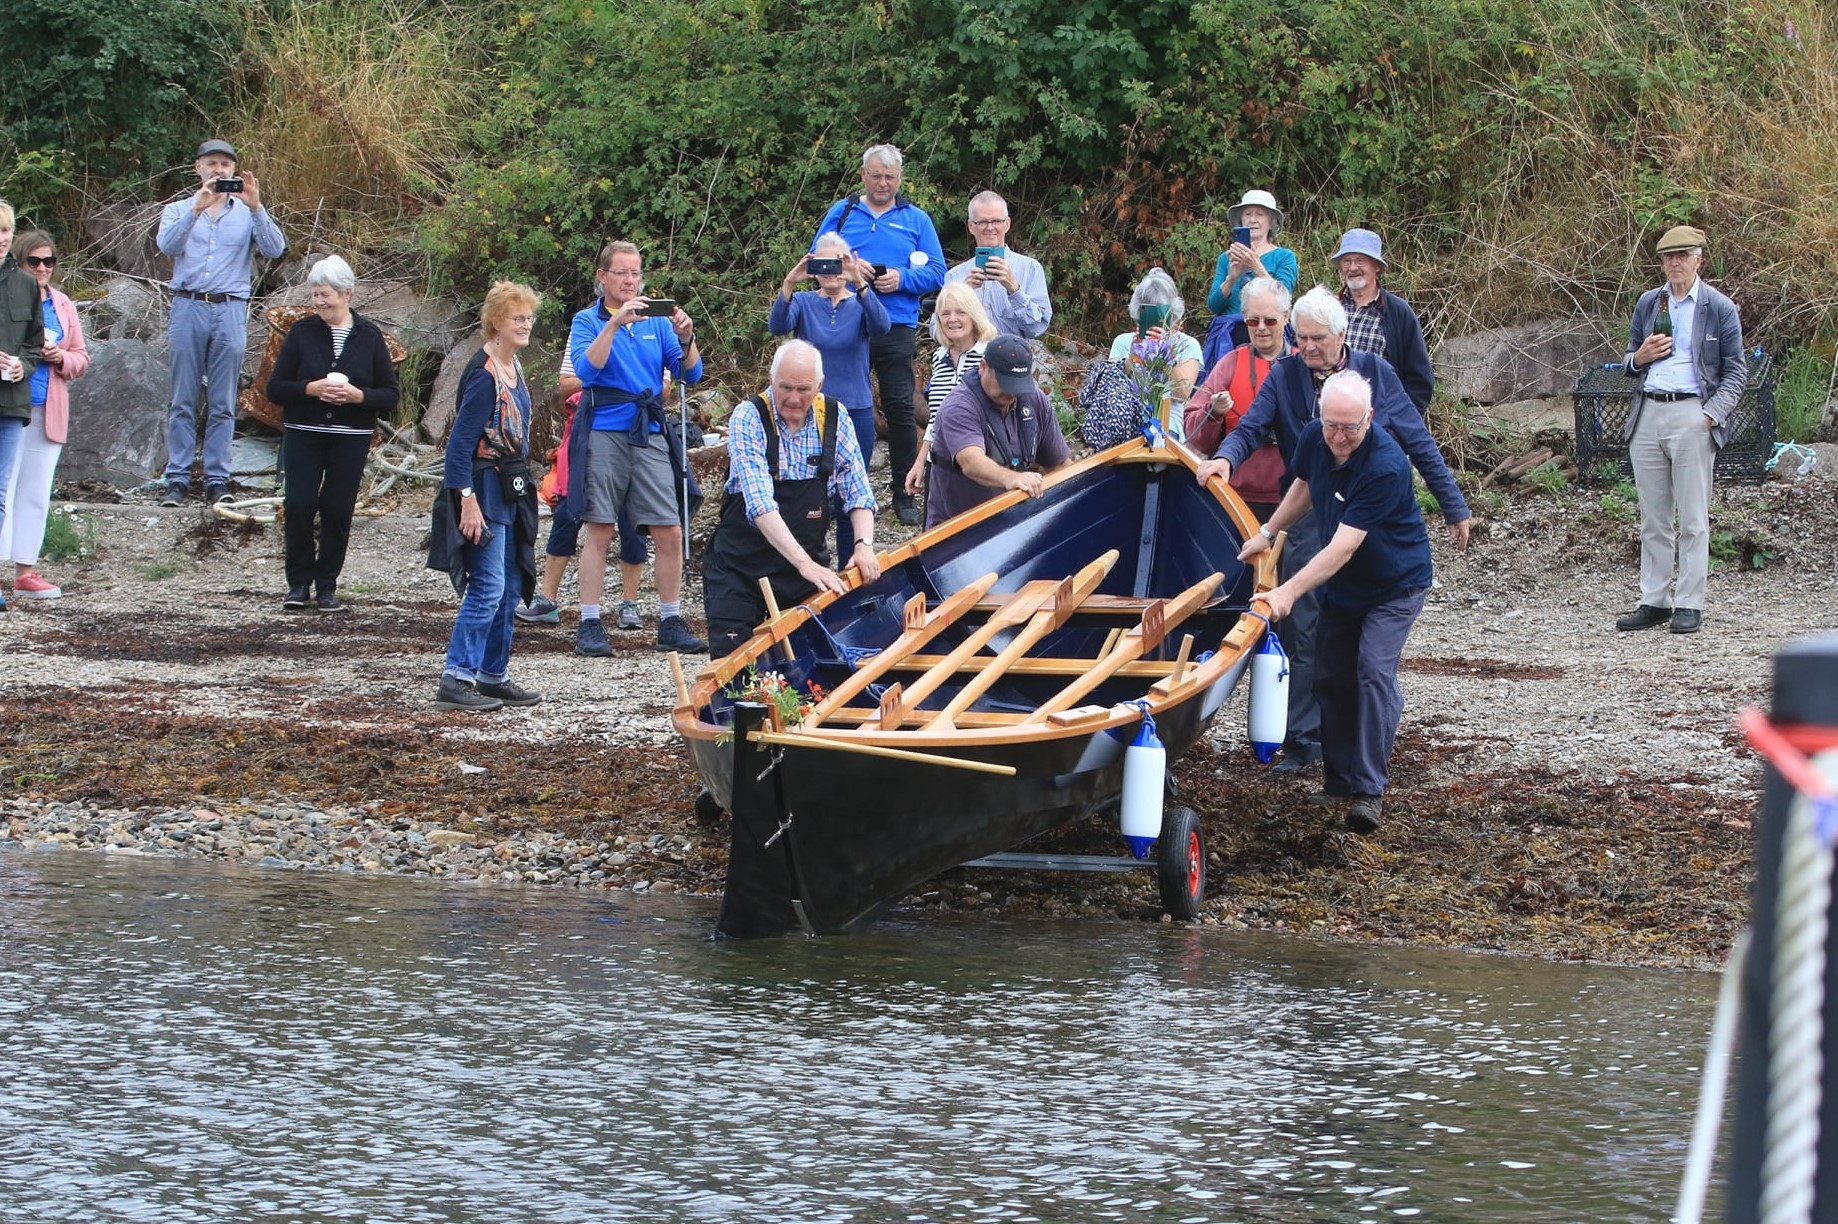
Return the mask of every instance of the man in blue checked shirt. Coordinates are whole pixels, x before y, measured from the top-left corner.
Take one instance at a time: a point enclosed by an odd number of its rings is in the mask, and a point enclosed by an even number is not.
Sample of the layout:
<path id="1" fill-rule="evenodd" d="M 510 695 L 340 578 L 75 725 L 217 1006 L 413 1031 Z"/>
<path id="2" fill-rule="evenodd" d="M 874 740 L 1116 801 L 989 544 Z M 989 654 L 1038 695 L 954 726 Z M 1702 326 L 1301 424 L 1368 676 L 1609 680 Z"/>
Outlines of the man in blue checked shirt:
<path id="1" fill-rule="evenodd" d="M 187 492 L 198 443 L 197 409 L 201 382 L 209 382 L 202 451 L 206 503 L 229 500 L 231 448 L 238 390 L 245 354 L 253 250 L 272 260 L 285 253 L 286 238 L 262 205 L 258 180 L 253 174 L 239 174 L 236 154 L 230 143 L 215 139 L 200 144 L 193 168 L 201 181 L 197 191 L 164 207 L 156 238 L 157 249 L 174 260 L 169 331 L 171 398 L 168 420 L 165 506 L 179 506 Z"/>
<path id="2" fill-rule="evenodd" d="M 781 608 L 795 606 L 820 591 L 843 592 L 848 584 L 831 568 L 828 543 L 832 495 L 850 517 L 856 540 L 850 560 L 870 582 L 882 572 L 873 544 L 875 506 L 854 429 L 837 427 L 846 417 L 846 406 L 822 397 L 822 354 L 808 342 L 793 340 L 780 345 L 773 358 L 769 389 L 737 406 L 729 420 L 729 474 L 720 516 L 704 564 L 704 599 L 711 657 L 724 657 L 751 635 L 768 613 L 758 580 L 768 578 Z"/>

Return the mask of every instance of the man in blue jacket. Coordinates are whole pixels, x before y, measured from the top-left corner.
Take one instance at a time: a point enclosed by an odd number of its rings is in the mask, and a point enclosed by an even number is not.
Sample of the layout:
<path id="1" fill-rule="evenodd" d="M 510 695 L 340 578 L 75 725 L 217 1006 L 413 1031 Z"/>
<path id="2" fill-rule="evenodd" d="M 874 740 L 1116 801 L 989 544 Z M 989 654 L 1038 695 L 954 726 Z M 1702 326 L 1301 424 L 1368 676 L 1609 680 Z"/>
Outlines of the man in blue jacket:
<path id="1" fill-rule="evenodd" d="M 1640 602 L 1635 610 L 1617 619 L 1619 630 L 1638 630 L 1669 622 L 1672 633 L 1693 633 L 1701 627 L 1709 563 L 1709 506 L 1715 456 L 1728 437 L 1728 418 L 1745 390 L 1747 371 L 1739 313 L 1733 301 L 1698 278 L 1706 235 L 1692 226 L 1677 226 L 1665 232 L 1657 247 L 1667 284 L 1644 293 L 1634 309 L 1624 372 L 1638 381 L 1625 429 L 1641 512 Z"/>
<path id="2" fill-rule="evenodd" d="M 1313 519 L 1318 550 L 1305 567 L 1264 596 L 1273 619 L 1282 621 L 1310 592 L 1321 591 L 1320 660 L 1313 686 L 1320 700 L 1325 783 L 1317 802 L 1350 801 L 1345 818 L 1348 829 L 1367 834 L 1378 828 L 1391 755 L 1404 703 L 1398 673 L 1403 648 L 1433 578 L 1429 541 L 1415 497 L 1410 461 L 1385 429 L 1374 427 L 1373 385 L 1351 369 L 1331 375 L 1322 386 L 1319 418 L 1304 426 L 1293 454 L 1294 480 L 1264 530 L 1247 541 L 1238 557 L 1247 562 L 1269 547 L 1273 533 L 1288 529 L 1294 541 Z"/>
<path id="3" fill-rule="evenodd" d="M 921 298 L 941 288 L 947 268 L 933 221 L 926 212 L 900 194 L 904 155 L 891 143 L 869 147 L 862 156 L 862 191 L 835 202 L 819 224 L 816 237 L 831 231 L 839 232 L 855 255 L 872 263 L 876 270 L 873 286 L 891 321 L 891 329 L 871 342 L 870 359 L 888 426 L 889 470 L 895 474 L 893 504 L 901 524 L 918 524 L 917 500 L 900 487 L 900 479 L 911 467 L 918 451 L 913 409 L 916 336 Z"/>
<path id="4" fill-rule="evenodd" d="M 1433 393 L 1434 373 L 1420 319 L 1406 300 L 1381 286 L 1386 267 L 1380 235 L 1370 229 L 1356 228 L 1346 231 L 1332 257 L 1342 281 L 1340 299 L 1349 316 L 1347 342 L 1350 348 L 1382 357 L 1390 364 L 1419 413 L 1426 413 Z"/>
<path id="5" fill-rule="evenodd" d="M 1276 362 L 1236 428 L 1222 441 L 1213 458 L 1198 465 L 1197 475 L 1202 485 L 1215 476 L 1228 482 L 1234 468 L 1258 449 L 1273 428 L 1288 480 L 1297 476 L 1294 460 L 1298 442 L 1306 426 L 1320 415 L 1321 388 L 1330 375 L 1345 369 L 1359 373 L 1370 386 L 1374 420 L 1406 454 L 1441 507 L 1454 545 L 1465 549 L 1470 533 L 1470 512 L 1436 443 L 1392 367 L 1382 358 L 1347 347 L 1348 316 L 1341 302 L 1323 286 L 1316 286 L 1294 304 L 1291 321 L 1299 351 Z M 1278 772 L 1299 773 L 1321 760 L 1321 714 L 1313 693 L 1317 603 L 1306 593 L 1297 603 L 1281 636 L 1290 656 L 1291 676 L 1288 731 Z M 1287 580 L 1306 566 L 1318 548 L 1312 523 L 1304 519 L 1299 530 L 1292 531 L 1281 561 L 1281 574 Z"/>

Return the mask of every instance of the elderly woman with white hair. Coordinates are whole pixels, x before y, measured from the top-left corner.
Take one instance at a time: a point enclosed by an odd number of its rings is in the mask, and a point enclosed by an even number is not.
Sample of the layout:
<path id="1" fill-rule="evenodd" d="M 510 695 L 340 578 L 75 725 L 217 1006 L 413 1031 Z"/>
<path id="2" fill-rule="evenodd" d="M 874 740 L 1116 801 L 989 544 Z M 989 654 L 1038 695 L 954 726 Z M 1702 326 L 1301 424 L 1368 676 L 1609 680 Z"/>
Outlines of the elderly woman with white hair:
<path id="1" fill-rule="evenodd" d="M 1171 276 L 1161 267 L 1153 267 L 1136 285 L 1129 304 L 1129 315 L 1136 324 L 1135 330 L 1121 333 L 1113 341 L 1108 356 L 1113 361 L 1140 359 L 1143 342 L 1167 342 L 1170 346 L 1170 394 L 1177 407 L 1169 420 L 1170 434 L 1178 439 L 1183 431 L 1182 413 L 1178 406 L 1183 406 L 1191 395 L 1200 371 L 1203 348 L 1198 340 L 1182 331 L 1185 304 Z"/>
<path id="2" fill-rule="evenodd" d="M 335 255 L 316 261 L 306 278 L 314 314 L 296 323 L 283 342 L 266 389 L 268 399 L 283 409 L 284 539 L 287 589 L 283 610 L 302 610 L 315 604 L 322 613 L 346 610 L 335 592 L 348 545 L 356 498 L 379 415 L 393 412 L 401 398 L 397 376 L 385 338 L 376 324 L 351 310 L 356 277 L 347 261 Z"/>

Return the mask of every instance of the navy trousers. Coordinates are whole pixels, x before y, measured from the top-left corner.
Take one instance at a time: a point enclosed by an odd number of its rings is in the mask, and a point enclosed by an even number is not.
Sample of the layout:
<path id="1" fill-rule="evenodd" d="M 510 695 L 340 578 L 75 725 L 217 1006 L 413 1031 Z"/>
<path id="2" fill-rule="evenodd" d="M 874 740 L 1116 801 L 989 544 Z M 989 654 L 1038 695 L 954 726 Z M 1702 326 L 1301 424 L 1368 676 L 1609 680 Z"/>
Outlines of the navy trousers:
<path id="1" fill-rule="evenodd" d="M 1321 755 L 1321 716 L 1315 692 L 1317 622 L 1321 611 L 1318 591 L 1310 591 L 1295 602 L 1287 616 L 1279 623 L 1279 637 L 1288 656 L 1291 675 L 1284 747 L 1286 755 L 1313 758 Z M 1312 511 L 1291 525 L 1279 564 L 1279 579 L 1288 581 L 1318 554 L 1321 545 Z"/>
<path id="2" fill-rule="evenodd" d="M 1336 795 L 1382 795 L 1389 782 L 1389 762 L 1405 702 L 1398 676 L 1403 645 L 1422 609 L 1427 588 L 1416 588 L 1359 613 L 1324 605 L 1317 630 L 1314 687 L 1319 704 L 1320 735 L 1324 762 L 1324 791 Z"/>

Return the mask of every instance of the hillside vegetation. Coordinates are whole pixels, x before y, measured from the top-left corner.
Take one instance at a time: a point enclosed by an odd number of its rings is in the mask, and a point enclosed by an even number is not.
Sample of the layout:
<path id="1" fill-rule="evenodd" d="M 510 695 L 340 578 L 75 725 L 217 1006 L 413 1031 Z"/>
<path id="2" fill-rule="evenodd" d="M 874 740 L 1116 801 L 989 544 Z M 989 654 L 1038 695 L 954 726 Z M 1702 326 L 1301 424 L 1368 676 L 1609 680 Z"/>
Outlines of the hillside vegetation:
<path id="1" fill-rule="evenodd" d="M 558 314 L 586 298 L 592 255 L 607 237 L 629 237 L 647 249 L 651 287 L 679 298 L 704 322 L 709 350 L 738 365 L 758 356 L 769 295 L 830 201 L 854 186 L 861 148 L 888 139 L 908 152 L 908 193 L 934 213 L 948 254 L 967 253 L 964 205 L 983 186 L 1003 191 L 1017 220 L 1011 240 L 1047 264 L 1064 332 L 1091 339 L 1116 329 L 1129 284 L 1153 263 L 1169 267 L 1198 311 L 1230 206 L 1247 187 L 1270 187 L 1290 212 L 1286 236 L 1315 278 L 1344 226 L 1366 224 L 1384 232 L 1399 286 L 1440 334 L 1549 314 L 1623 315 L 1636 289 L 1658 279 L 1650 242 L 1665 225 L 1691 221 L 1713 235 L 1707 275 L 1735 295 L 1758 342 L 1830 356 L 1838 299 L 1829 268 L 1838 265 L 1838 18 L 1816 0 L 1377 0 L 1353 7 L 1338 0 L 1175 0 L 1131 6 L 1084 0 L 474 0 L 145 0 L 129 9 L 95 0 L 20 0 L 0 86 L 0 186 L 33 222 L 75 232 L 85 210 L 109 198 L 159 196 L 182 187 L 190 148 L 205 133 L 233 139 L 290 233 L 466 297 L 501 275 L 538 283 Z"/>

